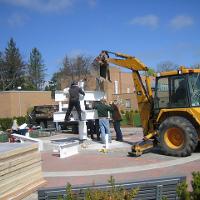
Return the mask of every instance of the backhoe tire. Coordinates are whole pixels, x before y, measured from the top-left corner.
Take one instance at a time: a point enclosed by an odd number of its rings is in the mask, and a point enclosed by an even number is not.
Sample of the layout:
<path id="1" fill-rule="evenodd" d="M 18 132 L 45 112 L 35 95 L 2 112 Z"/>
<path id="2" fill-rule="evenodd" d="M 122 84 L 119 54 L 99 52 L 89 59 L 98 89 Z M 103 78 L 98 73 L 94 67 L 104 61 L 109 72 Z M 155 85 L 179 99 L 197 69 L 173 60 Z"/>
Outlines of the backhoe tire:
<path id="1" fill-rule="evenodd" d="M 166 119 L 162 122 L 159 128 L 159 145 L 163 154 L 172 156 L 183 157 L 189 156 L 196 149 L 198 142 L 198 136 L 196 131 L 193 125 L 186 118 L 177 116 L 173 116 Z"/>

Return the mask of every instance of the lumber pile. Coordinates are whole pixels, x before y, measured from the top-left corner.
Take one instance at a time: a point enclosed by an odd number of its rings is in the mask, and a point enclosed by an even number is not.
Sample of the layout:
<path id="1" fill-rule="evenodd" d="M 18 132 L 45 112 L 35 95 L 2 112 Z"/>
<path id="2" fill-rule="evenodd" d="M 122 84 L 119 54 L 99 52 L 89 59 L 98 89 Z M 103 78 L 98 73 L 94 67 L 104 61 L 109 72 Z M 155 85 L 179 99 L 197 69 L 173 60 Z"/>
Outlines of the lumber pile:
<path id="1" fill-rule="evenodd" d="M 40 185 L 46 183 L 42 176 L 41 161 L 41 157 L 37 144 L 29 143 L 5 143 L 0 145 L 0 199 L 21 199 L 36 190 Z"/>

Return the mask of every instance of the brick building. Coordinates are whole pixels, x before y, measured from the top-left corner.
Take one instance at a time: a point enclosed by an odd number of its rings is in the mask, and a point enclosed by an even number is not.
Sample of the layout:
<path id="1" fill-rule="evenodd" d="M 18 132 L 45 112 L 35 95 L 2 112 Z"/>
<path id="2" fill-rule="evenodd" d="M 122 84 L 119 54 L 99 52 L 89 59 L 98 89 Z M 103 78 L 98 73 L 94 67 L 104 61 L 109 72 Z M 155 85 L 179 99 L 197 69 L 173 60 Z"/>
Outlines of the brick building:
<path id="1" fill-rule="evenodd" d="M 107 92 L 108 96 L 107 96 L 109 101 L 118 100 L 120 103 L 120 109 L 123 110 L 137 110 L 138 108 L 135 92 L 134 94 L 135 89 L 132 77 L 132 73 L 122 72 L 119 68 L 113 67 L 111 68 L 110 69 L 110 74 L 112 82 L 113 83 L 108 82 Z"/>
<path id="2" fill-rule="evenodd" d="M 23 116 L 27 114 L 28 109 L 34 106 L 41 105 L 51 105 L 57 103 L 51 97 L 51 91 L 5 91 L 0 93 L 0 118 L 19 116 Z M 124 72 L 121 71 L 120 68 L 114 67 L 110 67 L 110 74 L 112 82 L 106 81 L 104 83 L 104 89 L 107 96 L 108 101 L 118 100 L 120 103 L 120 109 L 125 111 L 126 110 L 137 110 L 138 108 L 137 101 L 135 93 L 134 85 L 132 77 L 132 73 Z M 88 76 L 85 85 L 85 90 L 91 91 L 96 90 L 96 79 L 97 75 L 93 74 Z M 61 83 L 61 89 L 64 89 L 65 87 L 70 85 L 69 81 L 63 80 Z"/>
<path id="3" fill-rule="evenodd" d="M 113 83 L 107 82 L 106 94 L 107 92 L 107 97 L 109 101 L 117 100 L 121 103 L 120 108 L 122 110 L 138 110 L 138 106 L 137 99 L 136 97 L 134 84 L 131 72 L 123 72 L 119 69 L 121 68 L 114 67 L 110 67 L 110 74 L 112 82 Z M 155 77 L 150 77 L 151 79 L 152 87 L 154 87 L 155 83 Z M 142 76 L 142 80 L 144 81 L 145 79 L 143 78 L 146 78 Z"/>
<path id="4" fill-rule="evenodd" d="M 136 96 L 134 92 L 135 90 L 133 81 L 132 77 L 132 73 L 124 72 L 121 71 L 120 68 L 116 67 L 110 67 L 110 73 L 111 81 L 113 82 L 105 81 L 104 84 L 104 90 L 106 94 L 108 102 L 109 101 L 118 100 L 120 103 L 120 109 L 123 110 L 138 110 L 138 108 Z M 85 81 L 85 90 L 90 90 L 88 91 L 97 90 L 96 81 L 97 74 L 93 74 L 93 76 L 91 75 L 87 77 L 87 81 Z M 69 87 L 70 84 L 67 80 L 63 80 L 61 84 L 61 88 L 63 89 L 67 86 Z"/>
<path id="5" fill-rule="evenodd" d="M 34 106 L 39 105 L 50 105 L 55 104 L 55 102 L 51 97 L 51 92 L 49 91 L 2 91 L 4 92 L 0 92 L 0 118 L 4 118 L 8 117 L 8 118 L 16 116 L 25 116 L 27 113 L 28 109 L 29 109 Z"/>

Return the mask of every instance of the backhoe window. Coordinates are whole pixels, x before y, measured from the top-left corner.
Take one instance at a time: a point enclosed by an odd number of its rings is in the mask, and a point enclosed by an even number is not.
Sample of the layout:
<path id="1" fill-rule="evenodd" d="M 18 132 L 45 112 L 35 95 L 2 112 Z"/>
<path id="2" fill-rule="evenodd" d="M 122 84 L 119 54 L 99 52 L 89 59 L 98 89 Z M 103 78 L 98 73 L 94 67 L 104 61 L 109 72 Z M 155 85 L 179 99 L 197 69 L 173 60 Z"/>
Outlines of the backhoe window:
<path id="1" fill-rule="evenodd" d="M 190 93 L 192 106 L 200 106 L 200 74 L 198 73 L 194 73 L 196 74 L 190 74 L 189 77 L 189 83 Z"/>
<path id="2" fill-rule="evenodd" d="M 154 100 L 154 108 L 165 108 L 169 106 L 169 87 L 168 78 L 159 78 L 157 82 L 157 88 Z"/>
<path id="3" fill-rule="evenodd" d="M 182 77 L 178 76 L 176 78 L 176 76 L 171 78 L 171 107 L 186 107 L 188 105 L 187 88 L 187 82 L 183 76 Z"/>

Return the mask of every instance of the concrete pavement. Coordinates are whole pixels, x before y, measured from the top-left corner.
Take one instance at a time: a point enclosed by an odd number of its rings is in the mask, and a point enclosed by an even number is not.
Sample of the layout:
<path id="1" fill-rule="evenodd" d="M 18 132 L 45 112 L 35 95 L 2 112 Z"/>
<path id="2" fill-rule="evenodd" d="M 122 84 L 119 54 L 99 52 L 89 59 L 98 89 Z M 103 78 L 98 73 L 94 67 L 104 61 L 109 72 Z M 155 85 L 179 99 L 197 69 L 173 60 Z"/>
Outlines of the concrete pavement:
<path id="1" fill-rule="evenodd" d="M 96 141 L 87 141 L 83 148 L 80 148 L 79 154 L 66 158 L 62 159 L 53 153 L 49 142 L 49 138 L 42 138 L 46 146 L 46 151 L 42 152 L 42 168 L 44 177 L 47 181 L 47 184 L 43 187 L 57 187 L 64 186 L 68 183 L 75 185 L 82 185 L 102 184 L 107 182 L 111 175 L 114 176 L 116 182 L 136 181 L 157 178 L 177 176 L 186 176 L 188 183 L 191 181 L 191 173 L 194 171 L 200 171 L 200 151 L 198 150 L 189 157 L 182 158 L 172 157 L 162 155 L 156 150 L 152 152 L 144 154 L 140 157 L 128 157 L 127 152 L 131 150 L 131 145 L 135 142 L 141 140 L 142 136 L 142 129 L 127 128 L 122 130 L 124 135 L 124 142 L 118 142 L 114 140 L 111 144 L 108 153 L 102 153 L 98 151 L 104 145 Z M 62 138 L 71 135 L 65 134 L 66 135 L 60 134 L 50 138 Z M 113 140 L 115 134 L 112 129 Z"/>

